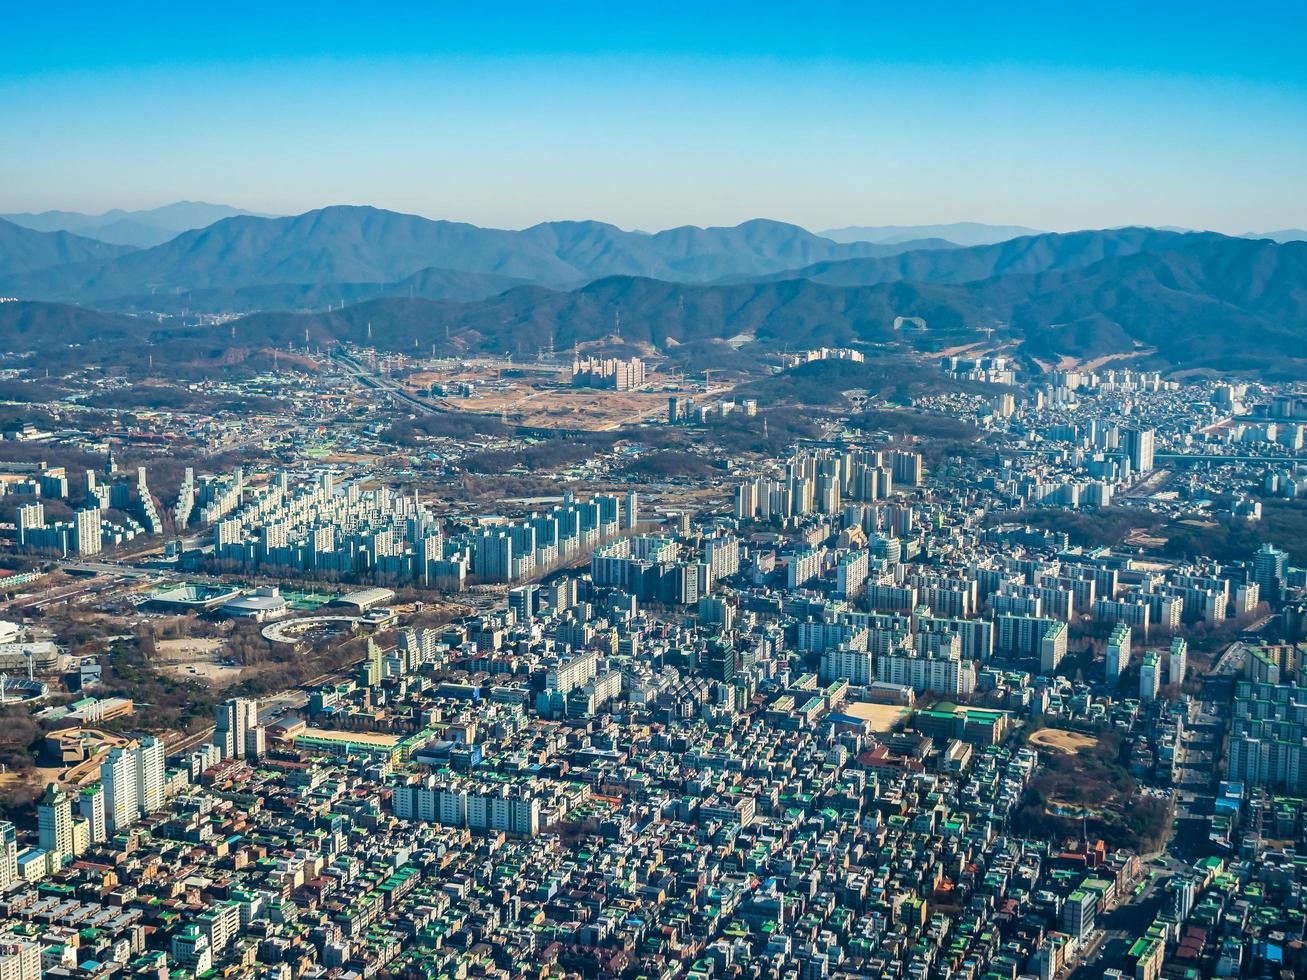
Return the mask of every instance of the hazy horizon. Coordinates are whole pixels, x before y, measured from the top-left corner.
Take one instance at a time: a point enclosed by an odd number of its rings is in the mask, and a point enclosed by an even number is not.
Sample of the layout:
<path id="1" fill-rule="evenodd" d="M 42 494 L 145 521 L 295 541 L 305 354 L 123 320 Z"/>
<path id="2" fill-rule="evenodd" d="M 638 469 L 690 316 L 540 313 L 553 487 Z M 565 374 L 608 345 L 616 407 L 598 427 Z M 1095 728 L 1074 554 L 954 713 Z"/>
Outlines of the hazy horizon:
<path id="1" fill-rule="evenodd" d="M 1004 228 L 1020 224 L 1004 220 L 948 219 L 936 221 L 879 222 L 869 221 L 851 221 L 842 225 L 817 227 L 764 214 L 754 215 L 729 223 L 691 221 L 654 227 L 636 227 L 593 216 L 550 218 L 514 225 L 492 225 L 400 208 L 381 208 L 377 205 L 362 203 L 347 204 L 336 202 L 319 205 L 295 212 L 259 212 L 228 201 L 196 199 L 181 201 L 170 201 L 133 208 L 110 207 L 101 211 L 81 211 L 65 207 L 37 209 L 0 209 L 0 215 L 64 213 L 98 217 L 117 211 L 129 214 L 152 211 L 178 204 L 229 207 L 262 218 L 287 218 L 333 207 L 368 207 L 435 220 L 456 221 L 499 230 L 523 230 L 537 224 L 553 222 L 597 222 L 614 226 L 623 231 L 650 234 L 682 227 L 730 227 L 754 220 L 771 220 L 795 225 L 815 234 L 861 228 L 927 228 L 952 225 L 974 225 L 982 227 Z M 1291 229 L 1297 226 L 1286 225 L 1273 228 L 1249 228 L 1237 231 L 1170 225 L 1152 225 L 1142 222 L 1128 222 L 1120 225 L 1030 229 L 1035 233 L 1068 233 L 1078 231 L 1104 231 L 1132 227 L 1152 227 L 1183 232 L 1214 232 L 1233 235 L 1275 232 Z"/>
<path id="2" fill-rule="evenodd" d="M 326 204 L 362 204 L 506 229 L 559 219 L 594 219 L 645 231 L 681 225 L 732 225 L 760 215 L 818 230 L 856 225 L 1017 224 L 1055 231 L 1135 225 L 1195 227 L 1237 234 L 1307 226 L 1307 70 L 1295 47 L 1307 31 L 1307 9 L 1286 6 L 1235 14 L 1215 4 L 1102 5 L 1091 18 L 1022 3 L 937 5 L 928 11 L 817 2 L 796 12 L 780 4 L 726 4 L 707 12 L 683 3 L 616 10 L 584 2 L 548 12 L 510 3 L 491 12 L 406 5 L 362 12 L 335 4 L 228 5 L 220 13 L 183 8 L 22 8 L 11 13 L 11 47 L 0 67 L 0 119 L 10 147 L 0 162 L 0 212 L 138 210 L 178 200 L 206 200 L 266 213 L 296 214 Z"/>

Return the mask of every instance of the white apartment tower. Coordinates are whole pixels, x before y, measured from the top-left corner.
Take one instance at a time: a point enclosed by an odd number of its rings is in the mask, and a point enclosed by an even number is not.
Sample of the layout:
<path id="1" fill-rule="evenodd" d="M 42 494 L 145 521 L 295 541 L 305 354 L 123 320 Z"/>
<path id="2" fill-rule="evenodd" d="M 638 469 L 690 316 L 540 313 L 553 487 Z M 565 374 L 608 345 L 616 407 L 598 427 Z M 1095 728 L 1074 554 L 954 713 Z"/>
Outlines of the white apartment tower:
<path id="1" fill-rule="evenodd" d="M 143 816 L 155 813 L 163 808 L 166 798 L 165 755 L 164 743 L 151 735 L 142 741 L 137 751 L 138 798 Z"/>
<path id="2" fill-rule="evenodd" d="M 75 512 L 74 518 L 75 542 L 75 550 L 77 555 L 86 556 L 98 554 L 101 550 L 101 512 L 99 506 L 88 506 Z"/>
<path id="3" fill-rule="evenodd" d="M 116 747 L 110 751 L 108 758 L 101 764 L 101 780 L 104 790 L 108 834 L 116 834 L 133 824 L 140 816 L 140 802 L 139 798 L 140 778 L 138 772 L 139 756 L 134 747 Z"/>
<path id="4" fill-rule="evenodd" d="M 79 794 L 78 801 L 79 815 L 87 821 L 90 843 L 97 844 L 105 842 L 107 838 L 105 792 L 102 784 L 93 784 L 82 789 Z"/>

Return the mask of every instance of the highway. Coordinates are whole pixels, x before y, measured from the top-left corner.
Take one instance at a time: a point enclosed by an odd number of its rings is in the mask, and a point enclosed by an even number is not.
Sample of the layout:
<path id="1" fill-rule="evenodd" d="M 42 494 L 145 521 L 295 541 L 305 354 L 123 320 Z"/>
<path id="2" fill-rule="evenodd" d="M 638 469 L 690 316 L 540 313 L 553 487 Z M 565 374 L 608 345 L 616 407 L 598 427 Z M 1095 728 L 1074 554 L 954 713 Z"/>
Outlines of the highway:
<path id="1" fill-rule="evenodd" d="M 1221 464 L 1242 462 L 1266 464 L 1279 464 L 1288 465 L 1302 461 L 1302 456 L 1276 455 L 1214 455 L 1191 453 L 1159 453 L 1154 454 L 1155 465 L 1170 464 L 1182 464 L 1207 462 Z M 1055 455 L 1065 451 L 1066 445 L 1029 448 L 1008 448 L 1003 451 L 1019 455 Z"/>
<path id="2" fill-rule="evenodd" d="M 157 570 L 136 568 L 120 561 L 100 560 L 66 560 L 57 563 L 62 571 L 74 573 L 87 573 L 97 575 L 111 575 L 129 579 L 151 580 L 162 576 Z"/>
<path id="3" fill-rule="evenodd" d="M 1209 819 L 1213 813 L 1214 790 L 1219 779 L 1219 752 L 1228 719 L 1228 708 L 1216 694 L 1217 686 L 1212 684 L 1203 696 L 1191 701 L 1179 749 L 1172 797 L 1175 808 L 1170 835 L 1165 849 L 1157 854 L 1143 855 L 1147 885 L 1138 896 L 1130 895 L 1127 901 L 1099 916 L 1100 931 L 1073 966 L 1062 975 L 1068 980 L 1097 980 L 1109 967 L 1128 968 L 1126 953 L 1132 941 L 1148 927 L 1167 899 L 1166 885 L 1172 877 L 1191 868 L 1194 862 L 1214 852 L 1208 837 Z"/>
<path id="4" fill-rule="evenodd" d="M 1155 462 L 1165 461 L 1179 463 L 1196 463 L 1200 462 L 1223 463 L 1232 463 L 1241 462 L 1288 465 L 1303 461 L 1301 456 L 1292 456 L 1268 455 L 1263 456 L 1249 455 L 1168 454 L 1155 453 L 1154 458 Z"/>
<path id="5" fill-rule="evenodd" d="M 3 607 L 27 610 L 38 610 L 98 595 L 114 586 L 122 584 L 127 578 L 119 574 L 110 576 L 98 575 L 92 579 L 53 589 L 47 589 L 34 594 L 25 594 L 8 603 Z"/>
<path id="6" fill-rule="evenodd" d="M 347 354 L 339 351 L 333 354 L 333 359 L 344 368 L 345 372 L 367 387 L 388 394 L 395 400 L 419 411 L 429 413 L 441 410 L 441 406 L 414 395 L 402 385 L 390 379 L 378 375 L 370 371 Z"/>
<path id="7" fill-rule="evenodd" d="M 1156 493 L 1163 489 L 1172 476 L 1171 471 L 1166 469 L 1156 469 L 1146 474 L 1120 495 L 1124 497 L 1146 497 Z"/>

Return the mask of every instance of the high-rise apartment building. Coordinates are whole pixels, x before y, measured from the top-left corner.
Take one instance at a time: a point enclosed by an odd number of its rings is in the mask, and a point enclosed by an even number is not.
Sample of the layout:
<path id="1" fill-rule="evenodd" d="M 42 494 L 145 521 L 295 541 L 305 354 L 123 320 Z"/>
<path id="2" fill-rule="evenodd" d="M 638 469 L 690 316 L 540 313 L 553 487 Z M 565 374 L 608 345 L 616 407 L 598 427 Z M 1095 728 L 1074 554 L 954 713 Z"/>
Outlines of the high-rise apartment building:
<path id="1" fill-rule="evenodd" d="M 78 796 L 79 815 L 87 821 L 89 842 L 94 845 L 107 841 L 105 792 L 102 784 L 93 784 L 82 789 Z"/>
<path id="2" fill-rule="evenodd" d="M 1172 642 L 1168 672 L 1168 683 L 1178 685 L 1184 681 L 1187 667 L 1187 641 L 1181 637 L 1175 637 Z"/>
<path id="3" fill-rule="evenodd" d="M 8 889 L 18 878 L 17 853 L 17 833 L 14 824 L 8 821 L 0 821 L 0 894 Z"/>
<path id="4" fill-rule="evenodd" d="M 50 783 L 38 804 L 37 810 L 38 820 L 38 835 L 41 848 L 48 852 L 56 851 L 63 855 L 71 857 L 75 854 L 72 805 L 71 799 L 53 783 Z"/>
<path id="5" fill-rule="evenodd" d="M 1106 649 L 1106 664 L 1105 669 L 1106 681 L 1109 686 L 1115 686 L 1118 682 L 1121 675 L 1127 667 L 1130 659 L 1131 627 L 1123 623 L 1118 623 L 1113 629 L 1108 641 Z"/>
<path id="6" fill-rule="evenodd" d="M 1150 472 L 1154 467 L 1154 454 L 1155 432 L 1152 428 L 1126 429 L 1123 434 L 1125 438 L 1125 450 L 1130 462 L 1132 471 L 1140 474 Z"/>
<path id="7" fill-rule="evenodd" d="M 43 943 L 33 938 L 11 934 L 0 935 L 0 977 L 4 980 L 38 980 L 42 975 L 42 954 L 44 947 Z"/>
<path id="8" fill-rule="evenodd" d="M 143 740 L 137 750 L 138 756 L 137 774 L 138 778 L 138 797 L 142 815 L 148 815 L 156 812 L 163 808 L 166 798 L 165 755 L 164 743 L 151 735 Z"/>
<path id="9" fill-rule="evenodd" d="M 243 758 L 247 755 L 249 732 L 258 726 L 258 701 L 253 699 L 232 698 L 216 707 L 216 725 L 213 740 L 224 758 Z M 373 646 L 369 640 L 369 649 Z"/>
<path id="10" fill-rule="evenodd" d="M 101 782 L 103 786 L 107 828 L 108 834 L 116 834 L 135 823 L 141 812 L 139 795 L 140 781 L 138 773 L 139 757 L 135 746 L 115 747 L 101 766 Z"/>
<path id="11" fill-rule="evenodd" d="M 1277 602 L 1282 598 L 1284 581 L 1287 574 L 1288 560 L 1287 554 L 1269 543 L 1265 543 L 1255 554 L 1253 560 L 1253 578 L 1259 587 L 1259 595 L 1262 600 L 1273 603 Z"/>
<path id="12" fill-rule="evenodd" d="M 1160 657 L 1154 652 L 1150 652 L 1145 657 L 1140 669 L 1139 688 L 1139 696 L 1141 700 L 1156 700 L 1160 689 L 1161 671 Z"/>
<path id="13" fill-rule="evenodd" d="M 76 511 L 74 517 L 75 553 L 84 557 L 101 553 L 101 512 L 99 506 L 89 506 Z"/>
<path id="14" fill-rule="evenodd" d="M 18 506 L 15 517 L 17 540 L 19 546 L 24 547 L 32 544 L 32 531 L 45 528 L 44 506 L 40 501 Z"/>

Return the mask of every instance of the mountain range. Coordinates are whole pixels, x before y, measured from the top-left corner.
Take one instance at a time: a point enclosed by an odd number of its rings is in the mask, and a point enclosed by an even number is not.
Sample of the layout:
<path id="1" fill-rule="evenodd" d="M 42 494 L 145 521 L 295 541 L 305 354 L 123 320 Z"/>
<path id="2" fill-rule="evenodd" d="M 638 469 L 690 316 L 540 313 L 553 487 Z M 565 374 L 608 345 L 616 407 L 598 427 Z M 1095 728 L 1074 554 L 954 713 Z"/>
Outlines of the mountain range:
<path id="1" fill-rule="evenodd" d="M 24 297 L 150 309 L 151 294 L 216 289 L 233 291 L 231 312 L 254 307 L 238 295 L 241 289 L 259 287 L 398 282 L 428 269 L 531 281 L 554 287 L 574 287 L 605 275 L 636 275 L 680 281 L 709 281 L 728 276 L 762 275 L 821 261 L 894 254 L 907 249 L 945 249 L 952 244 L 939 240 L 896 244 L 836 243 L 793 225 L 759 219 L 728 228 L 679 227 L 648 235 L 593 221 L 546 222 L 520 231 L 499 230 L 364 207 L 335 206 L 284 219 L 238 215 L 180 235 L 164 244 L 101 261 L 75 262 L 25 276 L 0 278 L 0 290 Z"/>
<path id="2" fill-rule="evenodd" d="M 1043 234 L 1040 230 L 1018 225 L 994 225 L 972 222 L 960 222 L 945 224 L 905 226 L 892 225 L 880 226 L 853 226 L 826 230 L 818 233 L 823 237 L 839 242 L 846 243 L 859 241 L 890 244 L 923 239 L 943 239 L 963 247 L 996 243 L 1018 237 Z"/>
<path id="3" fill-rule="evenodd" d="M 31 349 L 53 354 L 73 343 L 96 341 L 101 350 L 120 344 L 119 356 L 139 359 L 142 341 L 160 346 L 163 358 L 206 350 L 218 357 L 224 347 L 343 342 L 371 343 L 396 350 L 437 348 L 447 353 L 492 352 L 523 356 L 606 338 L 651 344 L 670 353 L 682 345 L 710 342 L 727 354 L 735 347 L 769 350 L 805 346 L 890 343 L 934 350 L 982 339 L 1004 343 L 1044 362 L 1132 354 L 1141 366 L 1245 372 L 1271 378 L 1307 378 L 1307 244 L 1190 235 L 1173 249 L 1110 256 L 1088 265 L 1033 274 L 1007 274 L 964 283 L 889 282 L 872 285 L 833 285 L 800 278 L 718 284 L 677 283 L 640 277 L 607 277 L 571 291 L 521 285 L 488 299 L 466 302 L 380 297 L 325 313 L 256 313 L 219 327 L 184 326 L 42 302 L 0 303 L 0 332 L 11 349 Z"/>
<path id="4" fill-rule="evenodd" d="M 0 281 L 54 267 L 111 260 L 128 252 L 129 248 L 108 244 L 62 231 L 52 232 L 39 232 L 0 220 Z M 6 291 L 0 287 L 0 295 Z"/>
<path id="5" fill-rule="evenodd" d="M 1307 230 L 1295 228 L 1261 233 L 1248 233 L 1242 237 L 1250 238 L 1267 239 L 1280 243 L 1284 243 L 1296 241 L 1301 242 L 1307 241 Z"/>
<path id="6" fill-rule="evenodd" d="M 679 346 L 710 345 L 715 357 L 759 353 L 788 346 L 887 343 L 933 351 L 987 337 L 1047 363 L 1120 354 L 1157 367 L 1241 370 L 1265 376 L 1307 377 L 1307 243 L 1144 228 L 1040 234 L 963 248 L 939 239 L 893 243 L 836 243 L 791 225 L 761 219 L 730 228 L 679 228 L 650 235 L 596 222 L 551 222 L 519 231 L 488 229 L 368 208 L 336 207 L 284 219 L 237 215 L 145 250 L 100 243 L 61 231 L 42 233 L 0 221 L 0 293 L 25 301 L 0 304 L 0 347 L 54 354 L 80 343 L 104 356 L 139 359 L 141 343 L 155 344 L 165 358 L 203 347 L 214 357 L 231 346 L 367 340 L 396 349 L 534 353 L 609 338 L 652 344 L 673 356 Z M 247 313 L 218 329 L 178 313 Z"/>
<path id="7" fill-rule="evenodd" d="M 1182 247 L 1188 240 L 1215 233 L 1182 233 L 1146 228 L 1125 228 L 1106 231 L 1085 231 L 1062 234 L 1046 233 L 1012 239 L 993 244 L 928 252 L 910 250 L 891 256 L 826 261 L 766 277 L 771 279 L 798 278 L 835 285 L 868 285 L 905 280 L 927 283 L 961 283 L 1010 274 L 1026 274 L 1080 268 L 1110 257 Z"/>
<path id="8" fill-rule="evenodd" d="M 0 219 L 37 231 L 64 231 L 112 244 L 146 248 L 161 244 L 188 230 L 201 228 L 228 217 L 254 213 L 225 205 L 217 205 L 200 202 L 183 201 L 151 209 L 129 211 L 114 209 L 97 215 L 55 210 L 33 213 L 0 214 Z"/>

